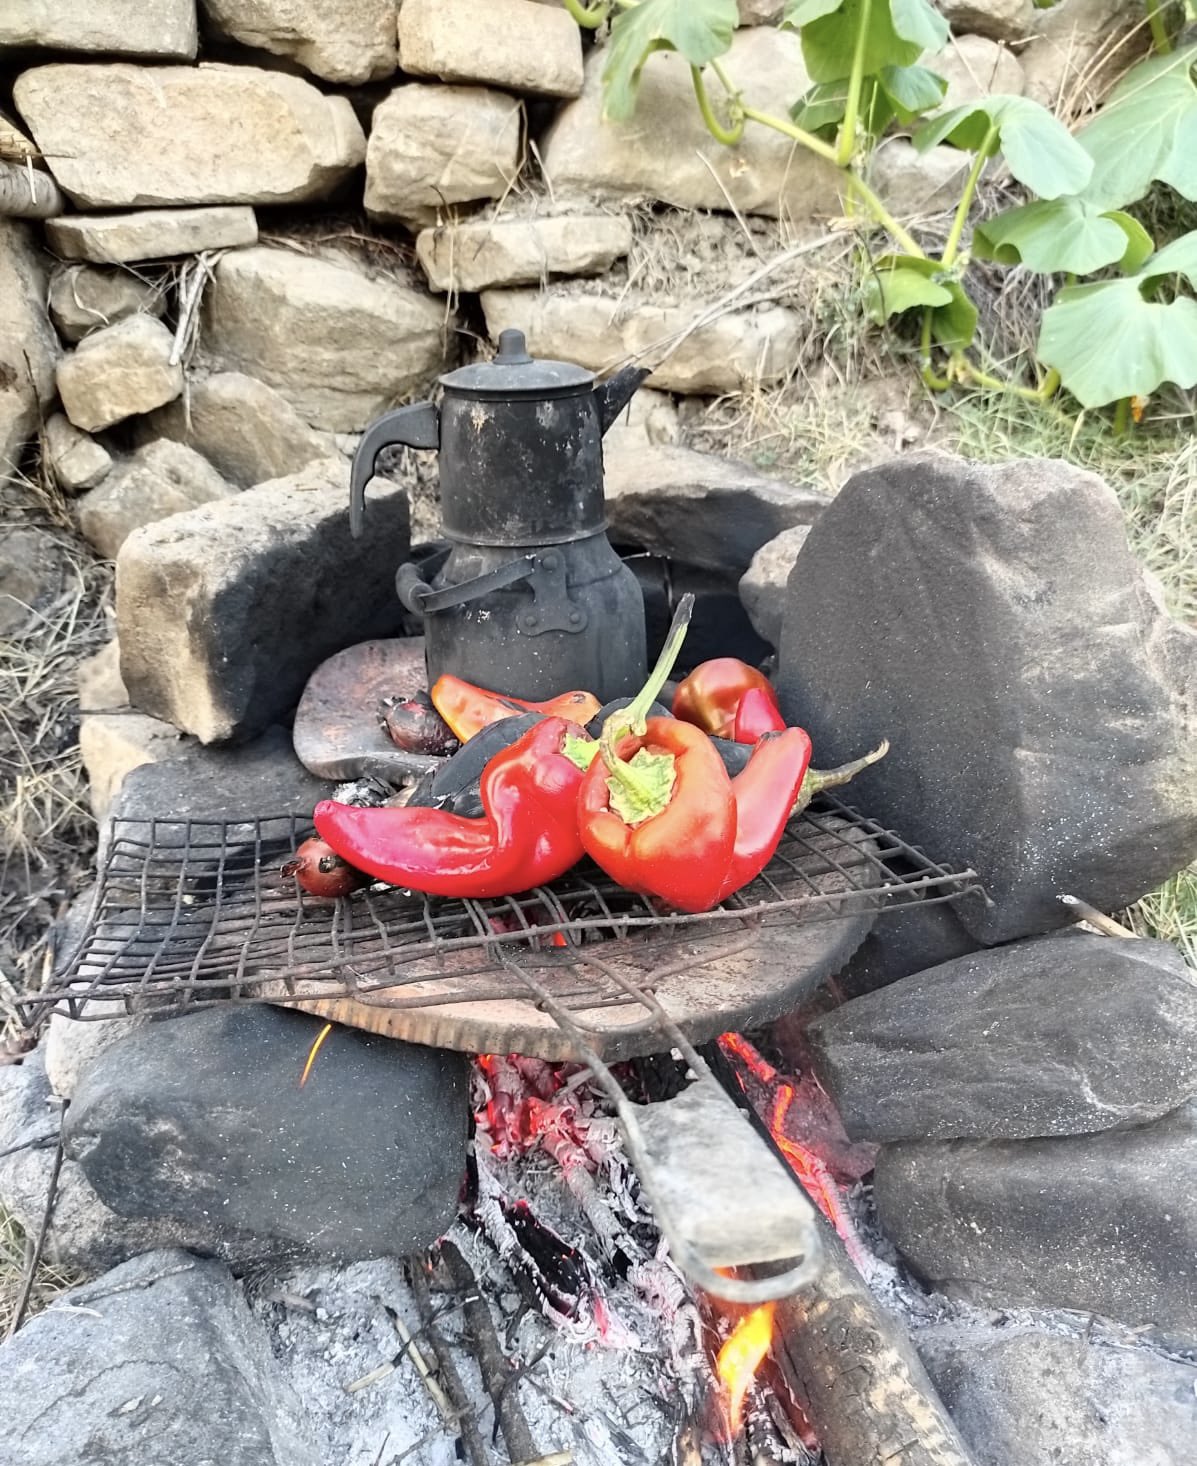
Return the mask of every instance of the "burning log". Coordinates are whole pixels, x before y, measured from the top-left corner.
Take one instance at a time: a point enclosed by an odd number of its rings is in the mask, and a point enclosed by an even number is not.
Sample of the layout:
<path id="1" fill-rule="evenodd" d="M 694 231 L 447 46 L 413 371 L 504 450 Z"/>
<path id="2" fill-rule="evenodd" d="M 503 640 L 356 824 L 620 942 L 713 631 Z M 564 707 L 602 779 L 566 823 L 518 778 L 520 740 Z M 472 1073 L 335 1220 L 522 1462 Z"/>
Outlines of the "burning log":
<path id="1" fill-rule="evenodd" d="M 901 1325 L 877 1303 L 851 1261 L 834 1228 L 819 1216 L 824 1262 L 815 1284 L 777 1305 L 775 1355 L 797 1399 L 819 1437 L 829 1466 L 972 1466 L 970 1456 Z"/>

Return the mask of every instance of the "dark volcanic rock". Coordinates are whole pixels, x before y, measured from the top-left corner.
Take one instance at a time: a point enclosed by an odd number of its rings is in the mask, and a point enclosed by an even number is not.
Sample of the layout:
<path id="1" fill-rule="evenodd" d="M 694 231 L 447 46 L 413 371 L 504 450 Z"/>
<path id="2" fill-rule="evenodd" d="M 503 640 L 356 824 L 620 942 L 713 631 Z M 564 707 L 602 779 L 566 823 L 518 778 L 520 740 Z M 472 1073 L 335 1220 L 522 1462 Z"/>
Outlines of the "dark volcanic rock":
<path id="1" fill-rule="evenodd" d="M 1164 942 L 1123 940 L 1071 932 L 963 956 L 845 1004 L 807 1029 L 820 1077 L 835 1099 L 849 1135 L 872 1140 L 1033 1137 L 1084 1133 L 1143 1123 L 1169 1112 L 1197 1092 L 1197 985 L 1176 949 Z"/>
<path id="2" fill-rule="evenodd" d="M 1063 1335 L 1025 1326 L 997 1328 L 949 1324 L 921 1330 L 914 1338 L 921 1358 L 971 1452 L 975 1466 L 1128 1466 L 1193 1466 L 1197 1461 L 1197 1367 L 1144 1349 L 1122 1348 L 1094 1341 L 1080 1333 Z"/>
<path id="3" fill-rule="evenodd" d="M 879 989 L 910 975 L 978 950 L 983 945 L 966 930 L 949 903 L 938 902 L 931 905 L 920 903 L 888 910 L 837 978 L 837 986 L 844 995 L 852 997 Z M 846 792 L 851 803 L 851 789 Z"/>
<path id="4" fill-rule="evenodd" d="M 98 1056 L 79 1081 L 68 1116 L 67 1148 L 107 1206 L 130 1218 L 165 1218 L 181 1228 L 190 1246 L 238 1262 L 277 1256 L 328 1256 L 352 1259 L 411 1253 L 430 1245 L 452 1221 L 464 1170 L 468 1110 L 464 1061 L 456 1055 L 337 1027 L 326 1043 L 303 1090 L 297 1084 L 309 1047 L 322 1025 L 309 1015 L 259 1007 L 204 1012 L 140 1030 Z"/>
<path id="5" fill-rule="evenodd" d="M 1166 617 L 1129 549 L 1118 500 L 1098 478 L 1060 462 L 1036 459 L 989 467 L 949 460 L 907 458 L 855 476 L 816 520 L 787 593 L 780 650 L 779 693 L 786 716 L 811 730 L 818 766 L 830 767 L 889 737 L 890 756 L 853 782 L 853 801 L 937 858 L 974 866 L 996 905 L 962 904 L 961 919 L 978 939 L 993 943 L 1066 925 L 1071 918 L 1056 896 L 1071 892 L 1106 910 L 1121 908 L 1197 855 L 1197 633 Z"/>
<path id="6" fill-rule="evenodd" d="M 883 1146 L 875 1170 L 875 1197 L 881 1225 L 914 1269 L 932 1285 L 999 1306 L 1046 1305 L 1095 1312 L 1136 1326 L 1154 1324 L 1169 1335 L 1197 1343 L 1197 1105 L 1192 1103 L 1149 1125 L 1094 1135 L 1023 1141 L 933 1141 Z"/>
<path id="7" fill-rule="evenodd" d="M 178 1251 L 156 1251 L 141 1256 L 56 1300 L 55 1308 L 30 1320 L 0 1351 L 0 1414 L 4 1460 L 26 1466 L 166 1466 L 319 1466 L 319 1456 L 304 1427 L 301 1402 L 277 1369 L 266 1334 L 250 1313 L 238 1286 L 225 1266 Z"/>

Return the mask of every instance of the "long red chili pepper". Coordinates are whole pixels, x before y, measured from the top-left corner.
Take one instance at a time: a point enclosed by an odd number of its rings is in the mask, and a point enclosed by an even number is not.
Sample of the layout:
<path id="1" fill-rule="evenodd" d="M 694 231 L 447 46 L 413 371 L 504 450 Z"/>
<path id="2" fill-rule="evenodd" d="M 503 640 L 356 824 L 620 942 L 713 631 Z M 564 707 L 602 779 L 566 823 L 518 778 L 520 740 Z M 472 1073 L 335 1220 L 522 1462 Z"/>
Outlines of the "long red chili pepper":
<path id="1" fill-rule="evenodd" d="M 442 674 L 431 687 L 430 698 L 438 713 L 463 744 L 483 728 L 497 721 L 533 711 L 585 726 L 600 710 L 601 704 L 591 692 L 573 690 L 543 702 L 533 702 L 493 692 L 469 683 L 451 674 Z"/>
<path id="2" fill-rule="evenodd" d="M 354 807 L 327 800 L 316 805 L 314 820 L 320 836 L 354 867 L 390 884 L 434 895 L 485 899 L 521 892 L 561 876 L 583 856 L 577 817 L 578 790 L 584 776 L 577 763 L 561 753 L 567 737 L 584 740 L 589 736 L 564 718 L 546 718 L 489 761 L 481 776 L 482 819 L 468 818 L 430 807 Z"/>
<path id="3" fill-rule="evenodd" d="M 766 733 L 757 743 L 746 767 L 731 783 L 736 809 L 736 834 L 734 850 L 716 900 L 721 901 L 753 880 L 763 869 L 777 849 L 806 774 L 812 751 L 811 739 L 803 729 L 793 728 Z"/>

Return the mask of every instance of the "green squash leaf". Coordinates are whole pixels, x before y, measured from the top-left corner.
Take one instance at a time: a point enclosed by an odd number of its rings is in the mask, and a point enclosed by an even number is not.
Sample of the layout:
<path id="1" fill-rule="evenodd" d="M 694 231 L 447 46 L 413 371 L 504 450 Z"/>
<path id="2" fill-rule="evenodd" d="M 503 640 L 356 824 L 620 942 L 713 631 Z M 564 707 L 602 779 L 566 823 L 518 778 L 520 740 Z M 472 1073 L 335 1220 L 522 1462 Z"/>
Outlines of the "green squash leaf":
<path id="1" fill-rule="evenodd" d="M 998 143 L 1013 176 L 1045 200 L 1083 191 L 1093 170 L 1093 159 L 1047 109 L 1025 97 L 996 95 L 959 106 L 929 120 L 914 136 L 913 142 L 920 152 L 946 140 L 970 152 L 980 150 L 991 126 L 997 127 Z"/>
<path id="2" fill-rule="evenodd" d="M 863 25 L 864 0 L 843 0 L 839 7 L 816 18 L 812 17 L 800 28 L 804 61 L 809 74 L 815 82 L 830 82 L 849 77 L 851 73 L 858 29 Z M 918 61 L 925 48 L 916 40 L 904 39 L 894 27 L 890 0 L 873 0 L 865 32 L 863 71 L 866 76 L 876 75 L 886 66 L 908 66 Z"/>
<path id="3" fill-rule="evenodd" d="M 908 125 L 917 117 L 940 106 L 948 84 L 945 79 L 922 66 L 886 66 L 878 75 L 878 83 L 889 99 L 896 115 L 904 125 Z"/>
<path id="4" fill-rule="evenodd" d="M 1149 396 L 1165 381 L 1186 389 L 1197 386 L 1197 302 L 1185 296 L 1164 305 L 1143 299 L 1140 276 L 1065 288 L 1043 315 L 1038 346 L 1040 360 L 1059 371 L 1063 384 L 1086 408 L 1095 408 L 1130 396 Z"/>
<path id="5" fill-rule="evenodd" d="M 984 222 L 974 233 L 973 254 L 1005 264 L 1021 263 L 1034 272 L 1086 274 L 1123 261 L 1131 247 L 1132 228 L 1145 237 L 1150 252 L 1151 241 L 1130 216 L 1109 216 L 1098 213 L 1083 197 L 1071 196 L 1052 200 L 1036 201 L 1007 211 Z"/>
<path id="6" fill-rule="evenodd" d="M 837 126 L 842 120 L 846 111 L 848 91 L 847 80 L 817 84 L 811 87 L 790 110 L 791 119 L 800 127 L 809 132 L 817 133 L 829 127 Z"/>
<path id="7" fill-rule="evenodd" d="M 1095 161 L 1092 176 L 1084 190 L 1086 198 L 1101 212 L 1121 208 L 1145 196 L 1153 181 L 1163 181 L 1190 200 L 1197 200 L 1197 89 L 1192 72 L 1197 61 L 1197 44 L 1164 56 L 1150 58 L 1134 68 L 1115 89 L 1095 119 L 1078 136 L 1077 141 Z"/>
<path id="8" fill-rule="evenodd" d="M 874 273 L 866 283 L 866 309 L 873 320 L 880 323 L 892 316 L 916 307 L 932 307 L 932 335 L 935 340 L 950 350 L 962 349 L 969 345 L 974 337 L 977 323 L 977 310 L 957 280 L 943 271 L 936 261 L 893 253 L 876 260 Z"/>
<path id="9" fill-rule="evenodd" d="M 843 4 L 845 0 L 787 0 L 782 19 L 782 26 L 797 28 L 834 12 Z"/>
<path id="10" fill-rule="evenodd" d="M 1145 281 L 1150 281 L 1169 275 L 1178 274 L 1184 277 L 1192 287 L 1197 288 L 1197 229 L 1172 242 L 1148 259 L 1140 269 L 1136 278 Z"/>
<path id="11" fill-rule="evenodd" d="M 891 317 L 916 307 L 949 305 L 953 300 L 949 290 L 915 270 L 898 265 L 876 271 L 869 279 L 866 285 L 865 301 L 868 315 L 877 324 L 882 324 Z"/>
<path id="12" fill-rule="evenodd" d="M 1155 242 L 1140 222 L 1125 212 L 1114 210 L 1105 216 L 1118 224 L 1126 236 L 1127 246 L 1124 254 L 1118 262 L 1120 269 L 1125 273 L 1135 273 L 1152 254 L 1155 248 Z"/>
<path id="13" fill-rule="evenodd" d="M 604 73 L 604 115 L 614 120 L 627 120 L 634 111 L 636 93 L 644 63 L 655 50 L 675 50 L 694 66 L 702 66 L 728 51 L 738 20 L 737 0 L 642 0 L 634 8 L 619 11 L 613 20 Z"/>
<path id="14" fill-rule="evenodd" d="M 949 25 L 928 0 L 889 0 L 893 28 L 902 39 L 919 45 L 923 51 L 937 51 L 947 44 L 950 34 Z"/>

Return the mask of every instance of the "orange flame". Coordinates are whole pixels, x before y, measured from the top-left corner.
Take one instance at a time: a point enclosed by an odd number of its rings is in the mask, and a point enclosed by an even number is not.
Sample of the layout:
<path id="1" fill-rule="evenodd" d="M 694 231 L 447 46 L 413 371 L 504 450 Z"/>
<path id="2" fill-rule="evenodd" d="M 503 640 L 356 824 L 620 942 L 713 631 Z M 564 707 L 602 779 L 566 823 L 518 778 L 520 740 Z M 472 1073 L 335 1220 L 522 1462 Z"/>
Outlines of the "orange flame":
<path id="1" fill-rule="evenodd" d="M 299 1082 L 299 1088 L 304 1087 L 310 1074 L 316 1058 L 321 1048 L 331 1032 L 333 1027 L 333 1023 L 326 1023 L 317 1036 L 310 1048 Z"/>
<path id="2" fill-rule="evenodd" d="M 731 1439 L 737 1436 L 742 1428 L 744 1401 L 758 1369 L 769 1349 L 772 1333 L 775 1304 L 771 1302 L 759 1306 L 740 1321 L 720 1349 L 716 1362 L 716 1371 L 728 1394 L 728 1413 Z"/>

